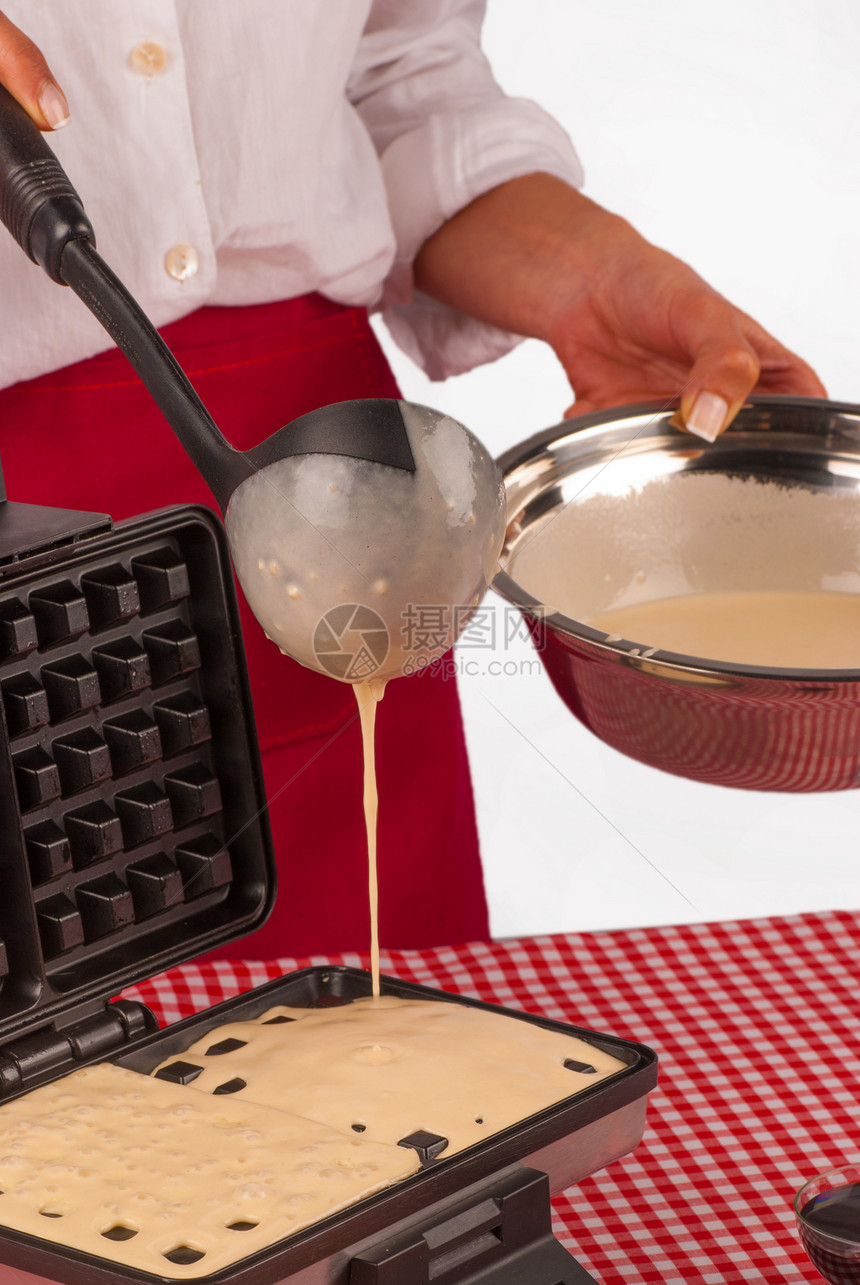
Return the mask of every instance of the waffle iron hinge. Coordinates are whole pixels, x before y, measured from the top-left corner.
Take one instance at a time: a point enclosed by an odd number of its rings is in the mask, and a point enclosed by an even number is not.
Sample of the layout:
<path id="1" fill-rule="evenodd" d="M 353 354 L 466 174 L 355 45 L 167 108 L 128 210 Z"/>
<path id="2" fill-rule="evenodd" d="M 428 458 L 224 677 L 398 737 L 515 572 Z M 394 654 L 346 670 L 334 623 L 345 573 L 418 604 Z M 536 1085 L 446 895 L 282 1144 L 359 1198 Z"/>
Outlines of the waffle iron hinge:
<path id="1" fill-rule="evenodd" d="M 90 1061 L 108 1058 L 139 1037 L 159 1028 L 155 1016 L 144 1004 L 126 1000 L 117 1000 L 105 1005 L 101 1011 L 74 1024 L 59 1029 L 52 1025 L 0 1047 L 0 1102 L 71 1071 Z"/>
<path id="2" fill-rule="evenodd" d="M 112 521 L 109 515 L 62 509 L 39 505 L 10 501 L 7 497 L 2 467 L 0 463 L 0 576 L 5 566 L 13 565 L 34 554 L 46 553 L 54 549 L 75 543 L 79 540 L 111 529 Z"/>
<path id="3" fill-rule="evenodd" d="M 476 1201 L 455 1203 L 427 1224 L 381 1241 L 350 1260 L 349 1285 L 595 1285 L 594 1279 L 552 1235 L 549 1180 L 542 1171 L 523 1168 L 499 1176 L 494 1188 L 482 1191 Z"/>

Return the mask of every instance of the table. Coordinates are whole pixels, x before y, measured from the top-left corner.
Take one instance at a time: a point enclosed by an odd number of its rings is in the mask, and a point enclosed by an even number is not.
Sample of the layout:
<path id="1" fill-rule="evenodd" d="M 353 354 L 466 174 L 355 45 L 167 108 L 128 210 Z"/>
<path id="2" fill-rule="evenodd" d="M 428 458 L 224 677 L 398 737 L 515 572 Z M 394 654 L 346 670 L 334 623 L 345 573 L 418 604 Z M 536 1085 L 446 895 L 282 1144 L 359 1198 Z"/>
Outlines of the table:
<path id="1" fill-rule="evenodd" d="M 783 1283 L 821 1282 L 796 1240 L 792 1195 L 804 1179 L 843 1161 L 860 1162 L 860 913 L 834 912 L 764 920 L 516 939 L 410 952 L 383 952 L 384 973 L 643 1042 L 658 1051 L 661 1084 L 651 1096 L 645 1138 L 635 1152 L 554 1200 L 555 1233 L 602 1285 L 731 1285 L 735 1282 Z M 163 1022 L 171 1022 L 308 963 L 368 966 L 366 957 L 349 954 L 300 960 L 190 964 L 125 992 L 148 1002 Z"/>

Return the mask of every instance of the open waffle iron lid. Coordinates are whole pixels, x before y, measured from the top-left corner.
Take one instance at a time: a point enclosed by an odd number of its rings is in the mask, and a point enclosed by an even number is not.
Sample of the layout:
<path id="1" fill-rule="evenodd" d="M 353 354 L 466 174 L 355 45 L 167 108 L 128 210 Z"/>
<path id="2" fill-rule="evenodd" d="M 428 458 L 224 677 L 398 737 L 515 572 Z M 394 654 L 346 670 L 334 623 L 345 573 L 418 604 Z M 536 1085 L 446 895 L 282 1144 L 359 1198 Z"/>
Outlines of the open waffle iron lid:
<path id="1" fill-rule="evenodd" d="M 0 845 L 5 883 L 0 908 L 0 1102 L 95 1056 L 108 1056 L 156 1024 L 144 1006 L 113 999 L 123 988 L 254 930 L 266 918 L 275 895 L 275 864 L 232 575 L 223 527 L 209 510 L 190 506 L 164 510 L 112 525 L 110 517 L 9 502 L 0 476 Z"/>

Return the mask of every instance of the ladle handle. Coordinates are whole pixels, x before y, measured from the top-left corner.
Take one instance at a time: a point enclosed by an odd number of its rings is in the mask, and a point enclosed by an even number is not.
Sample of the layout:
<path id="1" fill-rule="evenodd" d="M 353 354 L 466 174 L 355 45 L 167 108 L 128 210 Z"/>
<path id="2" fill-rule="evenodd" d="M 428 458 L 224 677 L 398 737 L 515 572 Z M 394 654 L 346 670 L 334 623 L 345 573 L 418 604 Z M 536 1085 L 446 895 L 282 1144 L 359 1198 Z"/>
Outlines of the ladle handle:
<path id="1" fill-rule="evenodd" d="M 55 282 L 62 283 L 59 266 L 64 248 L 70 240 L 79 239 L 95 244 L 95 236 L 80 199 L 49 145 L 27 113 L 5 88 L 0 85 L 0 218 L 28 256 L 42 267 Z"/>
<path id="2" fill-rule="evenodd" d="M 251 464 L 227 442 L 174 357 L 139 305 L 95 250 L 95 234 L 78 195 L 37 126 L 7 90 L 0 85 L 0 218 L 25 252 L 57 283 L 70 286 L 111 336 L 136 371 L 223 510 L 236 487 L 251 472 Z"/>
<path id="3" fill-rule="evenodd" d="M 171 351 L 135 300 L 90 243 L 71 239 L 63 251 L 61 265 L 64 281 L 81 299 L 104 327 L 131 364 L 224 511 L 234 490 L 254 470 L 243 454 L 232 447 L 223 436 Z"/>

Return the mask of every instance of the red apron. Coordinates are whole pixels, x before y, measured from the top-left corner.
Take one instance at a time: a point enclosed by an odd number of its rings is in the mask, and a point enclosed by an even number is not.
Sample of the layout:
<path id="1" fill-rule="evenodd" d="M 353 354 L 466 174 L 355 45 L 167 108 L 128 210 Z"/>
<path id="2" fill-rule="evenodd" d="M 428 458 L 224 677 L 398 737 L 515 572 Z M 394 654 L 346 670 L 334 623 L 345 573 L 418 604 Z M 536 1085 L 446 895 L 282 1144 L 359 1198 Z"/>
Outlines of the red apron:
<path id="1" fill-rule="evenodd" d="M 355 707 L 351 689 L 280 656 L 242 600 L 243 627 L 278 866 L 278 899 L 270 920 L 258 933 L 218 953 L 224 957 L 266 958 L 369 948 L 367 869 L 361 790 L 362 754 Z M 427 674 L 390 683 L 378 717 L 380 924 L 383 946 L 413 948 L 485 938 L 489 934 L 466 752 L 455 683 L 448 677 Z M 217 508 L 211 495 L 124 358 L 116 350 L 0 392 L 0 450 L 10 499 L 107 512 L 116 520 L 167 505 L 194 502 Z M 325 403 L 371 396 L 400 396 L 393 377 L 363 309 L 341 307 L 314 295 L 281 303 L 238 308 L 205 308 L 165 328 L 163 334 L 228 440 L 247 449 L 292 419 Z"/>

